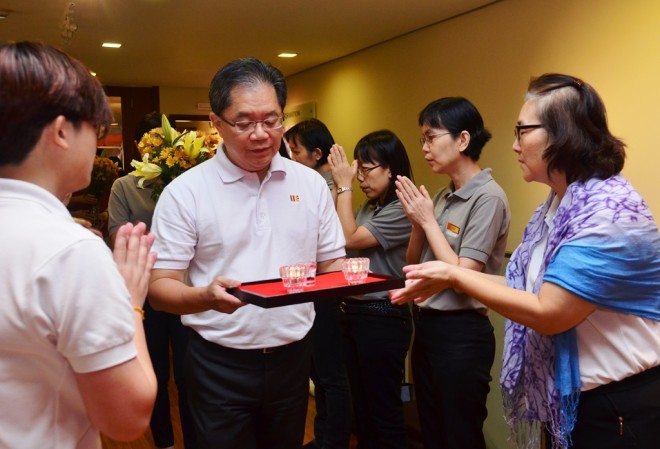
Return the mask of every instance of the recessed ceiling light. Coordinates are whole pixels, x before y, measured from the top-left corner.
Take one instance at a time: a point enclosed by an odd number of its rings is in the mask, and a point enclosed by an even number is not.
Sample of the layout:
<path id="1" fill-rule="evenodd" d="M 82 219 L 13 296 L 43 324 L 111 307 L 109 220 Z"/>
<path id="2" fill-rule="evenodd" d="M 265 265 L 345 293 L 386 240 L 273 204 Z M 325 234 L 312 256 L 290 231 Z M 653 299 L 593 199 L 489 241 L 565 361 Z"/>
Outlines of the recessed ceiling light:
<path id="1" fill-rule="evenodd" d="M 297 56 L 297 53 L 281 53 L 277 55 L 279 56 L 277 57 L 284 58 L 293 58 Z"/>
<path id="2" fill-rule="evenodd" d="M 108 42 L 104 42 L 102 45 L 102 47 L 109 48 L 119 48 L 123 45 L 119 43 Z"/>

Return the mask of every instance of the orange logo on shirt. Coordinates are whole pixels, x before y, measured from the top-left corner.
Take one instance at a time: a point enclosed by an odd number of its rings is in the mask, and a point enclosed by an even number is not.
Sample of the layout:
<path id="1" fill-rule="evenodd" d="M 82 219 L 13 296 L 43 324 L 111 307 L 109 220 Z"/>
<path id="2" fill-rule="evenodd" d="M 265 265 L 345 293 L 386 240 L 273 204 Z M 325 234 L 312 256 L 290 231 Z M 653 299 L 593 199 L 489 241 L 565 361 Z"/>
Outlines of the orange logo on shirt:
<path id="1" fill-rule="evenodd" d="M 299 195 L 290 195 L 290 201 L 293 202 L 300 202 L 300 200 Z"/>
<path id="2" fill-rule="evenodd" d="M 458 235 L 460 232 L 460 228 L 457 226 L 451 223 L 448 223 L 447 225 L 447 229 L 451 232 Z"/>

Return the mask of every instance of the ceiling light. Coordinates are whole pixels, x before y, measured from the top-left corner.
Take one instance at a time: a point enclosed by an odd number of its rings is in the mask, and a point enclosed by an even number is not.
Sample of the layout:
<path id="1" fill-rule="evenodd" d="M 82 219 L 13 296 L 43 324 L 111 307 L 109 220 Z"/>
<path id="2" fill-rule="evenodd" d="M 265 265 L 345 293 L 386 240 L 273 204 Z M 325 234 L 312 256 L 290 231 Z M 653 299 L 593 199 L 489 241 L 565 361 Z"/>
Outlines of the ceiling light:
<path id="1" fill-rule="evenodd" d="M 9 10 L 0 10 L 0 19 L 5 19 L 9 16 L 10 12 Z"/>
<path id="2" fill-rule="evenodd" d="M 102 45 L 102 47 L 109 48 L 119 48 L 123 45 L 121 43 L 105 42 Z"/>
<path id="3" fill-rule="evenodd" d="M 297 56 L 297 53 L 281 53 L 277 55 L 279 56 L 277 57 L 284 58 L 293 58 Z"/>
<path id="4" fill-rule="evenodd" d="M 97 73 L 93 71 L 90 70 L 89 73 L 92 75 L 90 76 L 96 77 L 97 75 Z"/>

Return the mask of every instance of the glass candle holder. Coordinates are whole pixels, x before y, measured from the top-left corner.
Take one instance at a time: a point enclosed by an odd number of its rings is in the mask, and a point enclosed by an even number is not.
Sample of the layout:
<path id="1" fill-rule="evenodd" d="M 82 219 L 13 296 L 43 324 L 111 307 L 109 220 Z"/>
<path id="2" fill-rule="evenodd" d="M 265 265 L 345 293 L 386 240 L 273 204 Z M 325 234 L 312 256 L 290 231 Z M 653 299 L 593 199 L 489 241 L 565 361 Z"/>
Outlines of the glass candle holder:
<path id="1" fill-rule="evenodd" d="M 370 259 L 366 258 L 347 258 L 342 263 L 342 270 L 345 278 L 349 285 L 355 285 L 363 283 L 368 276 Z"/>
<path id="2" fill-rule="evenodd" d="M 303 291 L 307 277 L 308 269 L 307 265 L 303 263 L 287 265 L 280 267 L 280 274 L 284 286 L 288 293 L 298 293 Z"/>
<path id="3" fill-rule="evenodd" d="M 314 261 L 304 262 L 307 268 L 307 274 L 305 284 L 305 286 L 314 286 L 315 284 L 315 280 L 317 267 L 317 263 Z"/>

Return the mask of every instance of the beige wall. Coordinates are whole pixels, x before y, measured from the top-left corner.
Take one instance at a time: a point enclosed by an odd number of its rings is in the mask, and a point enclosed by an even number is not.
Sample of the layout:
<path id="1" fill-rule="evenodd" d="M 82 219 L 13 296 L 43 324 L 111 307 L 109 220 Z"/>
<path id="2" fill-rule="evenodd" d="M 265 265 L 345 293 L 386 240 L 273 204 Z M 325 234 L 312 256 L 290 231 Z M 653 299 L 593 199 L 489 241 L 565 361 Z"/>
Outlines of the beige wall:
<path id="1" fill-rule="evenodd" d="M 204 115 L 208 117 L 209 111 L 201 111 L 197 109 L 198 103 L 208 103 L 208 89 L 186 88 L 160 87 L 160 103 L 161 111 L 166 114 L 199 115 Z"/>
<path id="2" fill-rule="evenodd" d="M 492 166 L 495 176 L 509 196 L 514 220 L 508 246 L 511 251 L 520 240 L 523 228 L 535 207 L 547 196 L 547 186 L 523 183 L 512 150 L 513 130 L 529 78 L 547 72 L 563 72 L 581 77 L 599 91 L 608 109 L 611 130 L 628 144 L 628 156 L 624 173 L 645 197 L 656 217 L 660 219 L 660 192 L 657 179 L 660 159 L 655 131 L 660 128 L 660 2 L 653 0 L 503 0 L 495 4 L 291 77 L 288 81 L 290 106 L 315 100 L 317 117 L 327 124 L 338 142 L 350 153 L 360 136 L 377 129 L 388 128 L 399 134 L 411 155 L 416 180 L 434 191 L 447 182 L 446 178 L 432 175 L 421 157 L 417 114 L 428 102 L 443 96 L 465 95 L 478 107 L 494 137 L 484 150 L 482 166 Z M 498 350 L 489 399 L 489 414 L 485 432 L 489 448 L 508 448 L 507 431 L 502 418 L 500 394 L 497 382 L 500 362 L 502 318 L 494 314 L 493 321 L 498 337 Z"/>
<path id="3" fill-rule="evenodd" d="M 399 135 L 411 155 L 416 180 L 434 191 L 447 182 L 446 178 L 432 175 L 421 157 L 417 114 L 428 102 L 443 96 L 464 95 L 478 107 L 494 137 L 484 150 L 482 165 L 492 167 L 496 178 L 507 192 L 511 203 L 514 220 L 508 249 L 514 248 L 531 213 L 547 194 L 546 186 L 523 183 L 512 151 L 513 129 L 530 76 L 552 71 L 563 72 L 581 77 L 599 91 L 607 107 L 612 131 L 628 144 L 628 156 L 624 172 L 647 200 L 656 217 L 660 217 L 660 195 L 654 175 L 660 165 L 660 157 L 654 132 L 659 120 L 660 89 L 660 3 L 654 0 L 504 0 L 487 7 L 288 78 L 290 106 L 315 100 L 317 117 L 327 124 L 338 142 L 350 153 L 360 136 L 377 129 L 389 128 Z"/>

